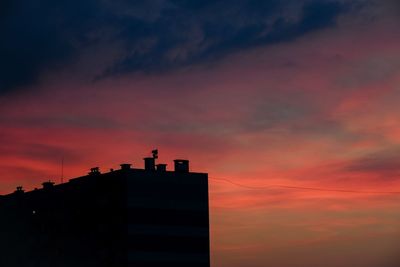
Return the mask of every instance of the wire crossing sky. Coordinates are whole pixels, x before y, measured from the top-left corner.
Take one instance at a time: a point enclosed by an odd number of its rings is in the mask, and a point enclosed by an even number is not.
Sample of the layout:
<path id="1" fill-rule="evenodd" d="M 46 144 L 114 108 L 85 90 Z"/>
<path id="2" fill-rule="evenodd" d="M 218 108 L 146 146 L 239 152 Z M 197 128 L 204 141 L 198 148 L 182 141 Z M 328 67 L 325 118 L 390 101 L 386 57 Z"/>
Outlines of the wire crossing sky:
<path id="1" fill-rule="evenodd" d="M 28 191 L 49 180 L 59 181 L 61 177 L 80 177 L 92 167 L 99 166 L 101 171 L 119 168 L 119 163 L 132 163 L 134 168 L 141 168 L 144 154 L 157 146 L 160 152 L 159 163 L 169 163 L 177 158 L 190 160 L 190 170 L 212 174 L 209 190 L 212 267 L 314 267 L 400 267 L 399 249 L 400 231 L 400 119 L 400 2 L 396 0 L 241 0 L 235 1 L 151 0 L 147 1 L 101 0 L 18 1 L 2 0 L 0 8 L 0 194 L 7 194 L 22 186 Z"/>
<path id="2" fill-rule="evenodd" d="M 257 190 L 267 190 L 273 188 L 280 188 L 293 189 L 306 190 L 319 191 L 334 192 L 347 193 L 368 194 L 400 194 L 400 191 L 374 191 L 352 190 L 342 189 L 324 188 L 312 187 L 294 186 L 286 185 L 274 184 L 263 186 L 250 186 L 239 183 L 234 182 L 228 179 L 223 178 L 219 178 L 209 177 L 209 179 L 213 180 L 226 182 L 236 186 L 248 189 Z"/>

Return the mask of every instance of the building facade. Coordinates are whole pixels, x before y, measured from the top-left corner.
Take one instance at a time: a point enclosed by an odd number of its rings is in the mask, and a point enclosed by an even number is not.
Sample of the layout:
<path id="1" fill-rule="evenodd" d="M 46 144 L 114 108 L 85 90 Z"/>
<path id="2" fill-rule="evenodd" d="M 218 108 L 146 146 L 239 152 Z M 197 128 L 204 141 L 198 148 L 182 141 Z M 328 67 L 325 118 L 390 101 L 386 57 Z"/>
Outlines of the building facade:
<path id="1" fill-rule="evenodd" d="M 121 266 L 152 267 L 160 266 L 187 267 L 210 267 L 209 239 L 208 174 L 189 172 L 189 162 L 185 160 L 175 160 L 175 171 L 166 171 L 166 164 L 155 165 L 155 158 L 145 158 L 145 169 L 132 168 L 130 164 L 121 164 L 121 169 L 103 173 L 97 168 L 92 168 L 88 175 L 69 180 L 68 182 L 56 185 L 49 181 L 42 184 L 42 188 L 24 192 L 20 186 L 14 193 L 0 197 L 0 266 L 43 267 L 95 267 L 117 267 Z"/>

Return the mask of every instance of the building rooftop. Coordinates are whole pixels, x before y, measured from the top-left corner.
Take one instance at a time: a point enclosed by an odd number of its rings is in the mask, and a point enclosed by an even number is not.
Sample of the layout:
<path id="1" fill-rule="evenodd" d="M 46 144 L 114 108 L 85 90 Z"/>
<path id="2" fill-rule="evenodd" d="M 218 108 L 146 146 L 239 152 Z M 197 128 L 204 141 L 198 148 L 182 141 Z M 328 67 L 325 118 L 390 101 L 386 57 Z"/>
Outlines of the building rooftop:
<path id="1" fill-rule="evenodd" d="M 189 165 L 189 160 L 183 159 L 177 159 L 173 160 L 174 164 L 174 170 L 168 170 L 167 168 L 168 164 L 160 163 L 156 164 L 156 159 L 158 159 L 158 150 L 152 150 L 153 157 L 144 157 L 144 168 L 134 168 L 132 163 L 120 163 L 120 169 L 110 169 L 106 172 L 102 172 L 101 168 L 96 166 L 89 169 L 88 174 L 80 177 L 69 179 L 68 182 L 55 183 L 54 180 L 47 180 L 42 183 L 42 187 L 29 191 L 25 191 L 22 185 L 17 186 L 15 191 L 11 193 L 4 195 L 0 195 L 0 200 L 6 199 L 15 195 L 28 194 L 31 192 L 40 192 L 44 190 L 48 190 L 53 188 L 60 189 L 64 187 L 69 183 L 76 183 L 87 179 L 91 177 L 108 176 L 115 176 L 125 172 L 136 173 L 145 173 L 164 174 L 170 176 L 174 174 L 183 173 L 198 174 L 203 175 L 207 173 L 190 172 Z"/>

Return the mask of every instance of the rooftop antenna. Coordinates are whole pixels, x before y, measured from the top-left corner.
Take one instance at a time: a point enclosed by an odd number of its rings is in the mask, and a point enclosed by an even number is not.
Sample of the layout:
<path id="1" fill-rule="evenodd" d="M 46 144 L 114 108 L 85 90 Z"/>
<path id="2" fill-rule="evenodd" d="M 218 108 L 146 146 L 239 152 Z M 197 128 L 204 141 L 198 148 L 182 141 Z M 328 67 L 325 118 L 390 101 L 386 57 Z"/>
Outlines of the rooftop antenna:
<path id="1" fill-rule="evenodd" d="M 154 159 L 158 159 L 158 149 L 154 149 L 153 151 L 152 149 L 152 154 Z"/>
<path id="2" fill-rule="evenodd" d="M 62 157 L 61 164 L 61 185 L 63 183 L 64 173 L 64 157 Z"/>

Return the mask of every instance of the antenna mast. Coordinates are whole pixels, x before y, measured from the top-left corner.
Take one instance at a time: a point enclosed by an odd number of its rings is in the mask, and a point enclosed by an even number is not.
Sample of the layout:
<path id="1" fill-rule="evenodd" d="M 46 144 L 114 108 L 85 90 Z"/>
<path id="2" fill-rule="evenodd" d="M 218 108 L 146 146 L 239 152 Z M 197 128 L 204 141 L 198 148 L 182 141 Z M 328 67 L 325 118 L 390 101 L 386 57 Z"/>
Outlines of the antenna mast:
<path id="1" fill-rule="evenodd" d="M 64 174 L 64 157 L 62 157 L 61 164 L 61 183 L 63 183 L 63 180 L 64 176 L 63 178 Z"/>

